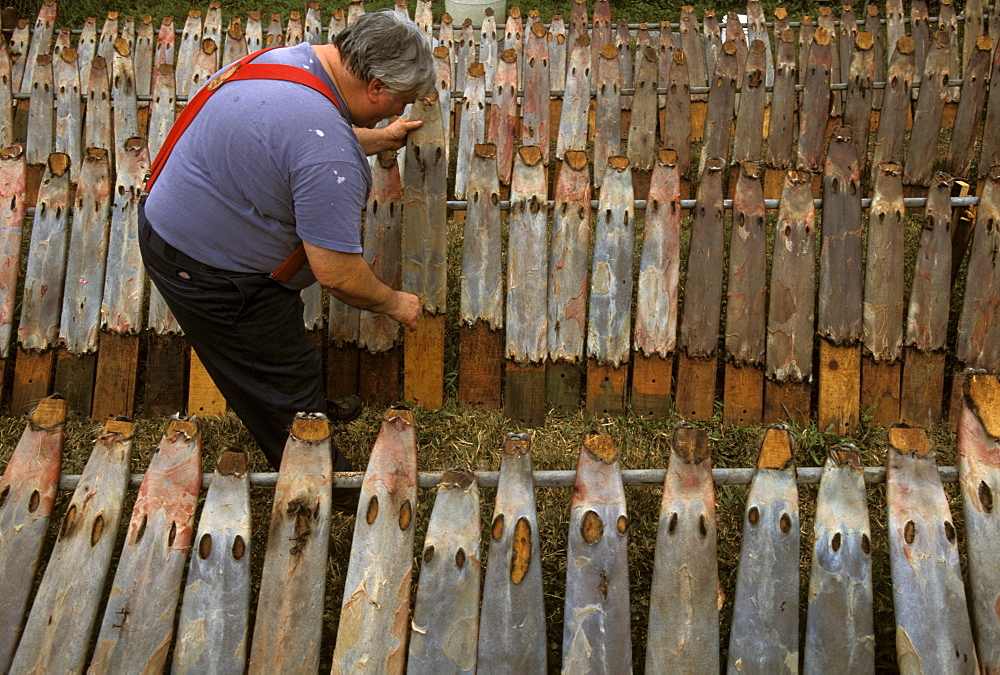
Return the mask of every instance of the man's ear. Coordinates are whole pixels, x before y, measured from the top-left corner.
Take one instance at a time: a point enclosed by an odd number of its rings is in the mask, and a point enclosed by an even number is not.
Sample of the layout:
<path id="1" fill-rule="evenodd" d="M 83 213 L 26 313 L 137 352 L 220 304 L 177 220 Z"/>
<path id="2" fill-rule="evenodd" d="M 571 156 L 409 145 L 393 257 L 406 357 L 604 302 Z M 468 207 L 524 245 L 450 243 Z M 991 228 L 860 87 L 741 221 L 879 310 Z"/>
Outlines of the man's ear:
<path id="1" fill-rule="evenodd" d="M 379 78 L 371 78 L 366 88 L 366 93 L 370 101 L 374 103 L 386 90 L 386 86 Z"/>

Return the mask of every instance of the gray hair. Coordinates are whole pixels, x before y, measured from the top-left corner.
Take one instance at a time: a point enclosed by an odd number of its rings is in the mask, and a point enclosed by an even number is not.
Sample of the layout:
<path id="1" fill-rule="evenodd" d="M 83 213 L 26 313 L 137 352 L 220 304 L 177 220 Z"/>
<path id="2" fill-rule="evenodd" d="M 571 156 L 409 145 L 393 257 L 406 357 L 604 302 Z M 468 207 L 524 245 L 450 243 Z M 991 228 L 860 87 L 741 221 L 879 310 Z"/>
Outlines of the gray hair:
<path id="1" fill-rule="evenodd" d="M 376 78 L 383 82 L 392 93 L 424 95 L 434 87 L 434 67 L 432 55 L 426 36 L 416 24 L 393 10 L 365 13 L 335 37 L 334 43 L 338 49 L 342 61 L 353 74 L 366 82 Z"/>

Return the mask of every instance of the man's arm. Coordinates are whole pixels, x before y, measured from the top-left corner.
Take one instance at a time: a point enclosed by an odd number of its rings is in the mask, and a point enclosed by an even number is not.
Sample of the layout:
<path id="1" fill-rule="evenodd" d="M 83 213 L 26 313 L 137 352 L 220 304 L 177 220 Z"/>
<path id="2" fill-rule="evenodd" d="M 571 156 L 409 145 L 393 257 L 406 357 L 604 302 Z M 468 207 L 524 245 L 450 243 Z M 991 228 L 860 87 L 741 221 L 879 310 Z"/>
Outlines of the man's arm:
<path id="1" fill-rule="evenodd" d="M 386 150 L 397 150 L 405 146 L 407 134 L 412 130 L 422 125 L 422 120 L 409 120 L 405 118 L 398 118 L 385 127 L 373 129 L 355 127 L 354 131 L 366 155 L 373 155 Z"/>
<path id="2" fill-rule="evenodd" d="M 383 314 L 411 328 L 415 328 L 422 312 L 417 295 L 394 290 L 379 280 L 361 254 L 345 253 L 322 248 L 303 242 L 310 266 L 317 280 L 339 300 L 351 306 Z"/>

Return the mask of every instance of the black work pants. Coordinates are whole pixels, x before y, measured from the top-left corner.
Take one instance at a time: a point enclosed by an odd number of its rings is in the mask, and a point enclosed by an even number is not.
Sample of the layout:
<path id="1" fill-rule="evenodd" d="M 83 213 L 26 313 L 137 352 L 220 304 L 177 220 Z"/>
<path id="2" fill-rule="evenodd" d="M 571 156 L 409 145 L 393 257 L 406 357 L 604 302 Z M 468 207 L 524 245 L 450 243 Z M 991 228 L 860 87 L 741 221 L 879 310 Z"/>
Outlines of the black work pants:
<path id="1" fill-rule="evenodd" d="M 176 318 L 189 342 L 231 408 L 243 422 L 273 466 L 278 468 L 291 425 L 297 412 L 326 412 L 327 407 L 322 388 L 322 362 L 320 353 L 308 336 L 303 323 L 303 305 L 298 291 L 288 289 L 263 274 L 229 272 L 201 264 L 166 242 L 154 232 L 140 207 L 139 228 L 140 249 L 147 272 Z M 334 470 L 347 470 L 346 460 L 334 450 Z"/>

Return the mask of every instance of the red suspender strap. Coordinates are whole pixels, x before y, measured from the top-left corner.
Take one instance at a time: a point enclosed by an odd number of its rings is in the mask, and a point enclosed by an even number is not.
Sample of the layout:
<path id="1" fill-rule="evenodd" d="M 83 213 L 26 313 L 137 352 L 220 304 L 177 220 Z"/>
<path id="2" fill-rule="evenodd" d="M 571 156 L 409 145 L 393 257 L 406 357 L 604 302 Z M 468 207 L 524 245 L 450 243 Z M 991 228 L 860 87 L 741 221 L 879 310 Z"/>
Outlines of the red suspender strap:
<path id="1" fill-rule="evenodd" d="M 253 53 L 237 61 L 214 78 L 192 98 L 173 125 L 155 159 L 145 186 L 147 193 L 151 190 L 159 174 L 181 136 L 207 101 L 219 87 L 230 81 L 261 79 L 288 81 L 297 83 L 310 88 L 325 96 L 337 109 L 343 115 L 340 103 L 324 82 L 307 70 L 294 66 L 279 64 L 259 64 L 251 62 L 265 52 L 277 47 L 273 47 Z M 287 282 L 298 270 L 306 260 L 305 248 L 301 243 L 296 249 L 269 277 L 281 282 Z"/>

